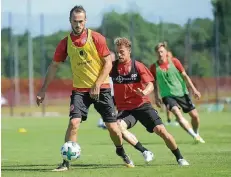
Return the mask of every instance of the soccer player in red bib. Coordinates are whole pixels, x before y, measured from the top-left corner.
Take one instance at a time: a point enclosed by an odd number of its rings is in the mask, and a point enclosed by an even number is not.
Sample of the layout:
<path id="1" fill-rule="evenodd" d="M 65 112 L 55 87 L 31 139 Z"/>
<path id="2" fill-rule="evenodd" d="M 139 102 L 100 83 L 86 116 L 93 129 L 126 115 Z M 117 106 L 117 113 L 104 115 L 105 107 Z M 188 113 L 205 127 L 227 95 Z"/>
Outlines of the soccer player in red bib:
<path id="1" fill-rule="evenodd" d="M 183 157 L 172 135 L 168 133 L 163 124 L 161 119 L 158 114 L 156 110 L 152 106 L 148 94 L 152 92 L 154 88 L 153 83 L 154 79 L 148 68 L 147 68 L 141 63 L 137 61 L 131 59 L 130 55 L 131 53 L 131 42 L 126 38 L 116 38 L 115 41 L 115 48 L 118 58 L 113 65 L 110 75 L 112 77 L 114 89 L 114 96 L 117 108 L 119 113 L 117 117 L 124 139 L 128 142 L 134 146 L 133 136 L 131 134 L 127 129 L 132 128 L 136 123 L 138 121 L 145 127 L 147 131 L 151 133 L 155 133 L 162 138 L 167 146 L 175 156 L 178 164 L 183 166 L 189 164 Z"/>

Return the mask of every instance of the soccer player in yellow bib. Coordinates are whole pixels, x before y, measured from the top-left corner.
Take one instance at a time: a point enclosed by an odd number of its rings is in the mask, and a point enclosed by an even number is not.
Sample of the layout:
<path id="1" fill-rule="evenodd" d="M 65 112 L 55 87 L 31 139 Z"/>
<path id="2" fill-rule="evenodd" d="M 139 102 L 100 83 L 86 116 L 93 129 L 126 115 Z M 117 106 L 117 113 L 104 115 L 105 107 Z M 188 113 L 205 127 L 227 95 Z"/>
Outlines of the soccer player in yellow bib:
<path id="1" fill-rule="evenodd" d="M 116 121 L 116 115 L 109 82 L 109 76 L 112 66 L 112 62 L 109 50 L 107 46 L 105 37 L 100 34 L 85 27 L 86 21 L 86 12 L 82 6 L 74 6 L 70 12 L 70 20 L 72 31 L 69 35 L 59 42 L 55 52 L 53 60 L 48 68 L 47 74 L 44 82 L 40 90 L 37 95 L 37 101 L 38 107 L 45 97 L 45 93 L 49 84 L 55 76 L 56 71 L 59 65 L 66 60 L 67 56 L 69 56 L 70 60 L 73 77 L 73 86 L 70 104 L 70 118 L 65 137 L 65 142 L 70 141 L 77 142 L 78 130 L 81 122 L 87 120 L 88 109 L 91 104 L 93 104 L 98 113 L 101 115 L 106 125 L 112 140 L 116 148 L 116 154 L 122 158 L 127 167 L 134 167 L 133 163 L 124 151 L 122 144 L 122 135 Z M 52 171 L 63 171 L 68 170 L 70 165 L 69 162 L 64 160 L 62 164 Z"/>

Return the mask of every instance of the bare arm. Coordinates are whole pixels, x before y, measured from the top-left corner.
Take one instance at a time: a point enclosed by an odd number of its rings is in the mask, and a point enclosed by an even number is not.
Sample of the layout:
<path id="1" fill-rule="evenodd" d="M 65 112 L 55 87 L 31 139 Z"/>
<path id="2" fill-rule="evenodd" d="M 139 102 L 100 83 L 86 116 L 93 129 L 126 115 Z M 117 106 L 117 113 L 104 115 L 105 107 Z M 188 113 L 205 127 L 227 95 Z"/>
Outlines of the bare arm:
<path id="1" fill-rule="evenodd" d="M 38 106 L 42 103 L 45 97 L 45 93 L 50 83 L 54 78 L 56 74 L 57 69 L 60 63 L 60 62 L 51 61 L 53 62 L 49 65 L 47 73 L 45 79 L 41 88 L 37 95 L 36 101 Z"/>
<path id="2" fill-rule="evenodd" d="M 108 76 L 112 68 L 112 64 L 111 55 L 109 55 L 107 56 L 102 59 L 104 63 L 104 65 L 100 74 L 98 78 L 95 83 L 95 85 L 100 87 Z"/>
<path id="3" fill-rule="evenodd" d="M 154 81 L 154 94 L 155 98 L 159 98 L 159 89 L 157 83 L 157 81 Z"/>
<path id="4" fill-rule="evenodd" d="M 201 96 L 200 92 L 196 89 L 190 78 L 184 70 L 182 73 L 181 72 L 183 78 L 188 85 L 189 85 L 193 92 L 194 95 L 198 100 Z"/>
<path id="5" fill-rule="evenodd" d="M 190 87 L 193 91 L 197 90 L 193 84 L 190 78 L 184 70 L 181 74 L 182 74 L 183 78 L 185 81 Z"/>
<path id="6" fill-rule="evenodd" d="M 162 104 L 162 101 L 159 95 L 159 90 L 156 79 L 154 82 L 154 93 L 155 101 L 156 105 L 160 108 Z"/>
<path id="7" fill-rule="evenodd" d="M 154 87 L 152 82 L 148 82 L 147 84 L 146 82 L 146 86 L 144 90 L 143 91 L 144 96 L 145 95 L 149 95 L 154 89 Z"/>
<path id="8" fill-rule="evenodd" d="M 137 92 L 135 93 L 141 96 L 145 96 L 151 93 L 153 90 L 154 89 L 153 84 L 152 82 L 148 82 L 147 84 L 146 82 L 146 85 L 145 89 L 142 90 L 141 88 L 137 88 L 137 89 L 133 91 L 135 92 Z"/>
<path id="9" fill-rule="evenodd" d="M 58 68 L 58 67 L 60 64 L 60 62 L 58 62 L 52 61 L 52 62 L 49 66 L 46 74 L 45 79 L 42 86 L 41 91 L 46 92 L 47 88 L 52 80 L 55 78 L 56 72 Z"/>

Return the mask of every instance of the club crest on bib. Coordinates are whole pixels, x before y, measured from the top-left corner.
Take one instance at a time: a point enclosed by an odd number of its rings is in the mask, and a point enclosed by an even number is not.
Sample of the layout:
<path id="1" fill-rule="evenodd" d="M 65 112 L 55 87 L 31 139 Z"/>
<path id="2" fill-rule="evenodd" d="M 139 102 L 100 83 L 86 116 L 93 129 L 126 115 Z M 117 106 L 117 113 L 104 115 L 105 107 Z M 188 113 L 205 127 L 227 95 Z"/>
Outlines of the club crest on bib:
<path id="1" fill-rule="evenodd" d="M 81 57 L 86 58 L 87 58 L 87 54 L 84 50 L 80 50 L 79 53 Z"/>

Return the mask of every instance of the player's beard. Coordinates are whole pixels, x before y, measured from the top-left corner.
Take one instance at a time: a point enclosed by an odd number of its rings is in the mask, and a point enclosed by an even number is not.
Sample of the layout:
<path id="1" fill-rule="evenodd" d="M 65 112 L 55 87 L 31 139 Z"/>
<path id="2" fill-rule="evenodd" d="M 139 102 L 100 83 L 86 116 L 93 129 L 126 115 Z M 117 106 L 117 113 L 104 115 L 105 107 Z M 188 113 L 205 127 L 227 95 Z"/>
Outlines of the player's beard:
<path id="1" fill-rule="evenodd" d="M 84 28 L 79 32 L 76 31 L 77 29 L 73 27 L 72 26 L 72 30 L 75 35 L 81 35 L 83 33 L 84 29 Z"/>

